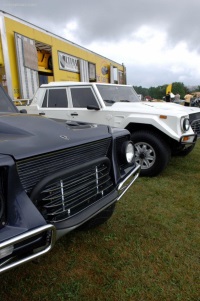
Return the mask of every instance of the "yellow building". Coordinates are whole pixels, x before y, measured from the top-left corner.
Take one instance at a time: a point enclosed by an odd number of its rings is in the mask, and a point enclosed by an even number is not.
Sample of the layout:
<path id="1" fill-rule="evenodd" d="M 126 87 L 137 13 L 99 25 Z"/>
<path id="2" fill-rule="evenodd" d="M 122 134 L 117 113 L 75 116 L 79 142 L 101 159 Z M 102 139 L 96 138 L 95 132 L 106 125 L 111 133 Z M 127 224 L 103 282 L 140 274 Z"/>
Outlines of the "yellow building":
<path id="1" fill-rule="evenodd" d="M 0 10 L 0 81 L 9 94 L 12 99 L 31 99 L 40 84 L 52 81 L 83 81 L 113 83 L 126 84 L 126 69 L 124 65 L 120 64 L 76 44 L 16 17 Z"/>

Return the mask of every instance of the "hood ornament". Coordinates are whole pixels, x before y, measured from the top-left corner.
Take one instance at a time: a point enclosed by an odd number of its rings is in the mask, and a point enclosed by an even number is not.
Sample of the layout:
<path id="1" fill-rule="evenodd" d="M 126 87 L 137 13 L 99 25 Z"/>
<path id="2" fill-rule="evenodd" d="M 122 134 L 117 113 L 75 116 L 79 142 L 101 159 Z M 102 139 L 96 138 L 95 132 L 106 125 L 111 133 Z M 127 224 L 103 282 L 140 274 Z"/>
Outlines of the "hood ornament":
<path id="1" fill-rule="evenodd" d="M 60 138 L 67 140 L 69 140 L 69 138 L 68 137 L 64 135 L 60 135 Z"/>

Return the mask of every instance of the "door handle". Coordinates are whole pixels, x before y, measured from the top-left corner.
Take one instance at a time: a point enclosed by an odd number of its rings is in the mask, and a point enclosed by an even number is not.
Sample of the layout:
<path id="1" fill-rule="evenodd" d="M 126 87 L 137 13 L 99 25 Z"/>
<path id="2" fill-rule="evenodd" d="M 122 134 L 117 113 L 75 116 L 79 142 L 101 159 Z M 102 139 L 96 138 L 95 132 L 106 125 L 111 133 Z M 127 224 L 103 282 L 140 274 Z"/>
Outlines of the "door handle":
<path id="1" fill-rule="evenodd" d="M 71 113 L 71 116 L 78 116 L 78 113 Z"/>

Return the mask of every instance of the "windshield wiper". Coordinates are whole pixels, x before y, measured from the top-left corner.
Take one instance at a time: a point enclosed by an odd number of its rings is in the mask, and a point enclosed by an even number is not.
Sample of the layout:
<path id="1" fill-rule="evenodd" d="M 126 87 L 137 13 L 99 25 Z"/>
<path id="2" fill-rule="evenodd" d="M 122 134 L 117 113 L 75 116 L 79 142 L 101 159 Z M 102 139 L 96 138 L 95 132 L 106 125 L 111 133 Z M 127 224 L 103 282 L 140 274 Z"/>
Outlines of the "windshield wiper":
<path id="1" fill-rule="evenodd" d="M 120 100 L 120 102 L 131 102 L 128 100 Z"/>

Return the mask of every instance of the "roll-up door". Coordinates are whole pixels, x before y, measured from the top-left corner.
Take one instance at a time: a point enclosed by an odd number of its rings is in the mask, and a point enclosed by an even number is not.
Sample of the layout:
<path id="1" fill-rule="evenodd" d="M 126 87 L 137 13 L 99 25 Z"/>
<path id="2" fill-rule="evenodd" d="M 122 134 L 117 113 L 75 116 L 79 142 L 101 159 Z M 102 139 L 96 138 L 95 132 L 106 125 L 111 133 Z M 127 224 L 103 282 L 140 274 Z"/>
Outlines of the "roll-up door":
<path id="1" fill-rule="evenodd" d="M 17 33 L 15 33 L 15 37 L 16 51 L 17 56 L 18 70 L 20 85 L 20 98 L 24 99 L 28 99 L 32 98 L 37 89 L 39 85 L 38 72 L 38 60 L 37 51 L 35 45 L 35 41 Z"/>
<path id="2" fill-rule="evenodd" d="M 88 62 L 84 60 L 80 59 L 79 61 L 80 67 L 80 81 L 83 82 L 88 82 L 89 80 L 88 64 Z"/>

